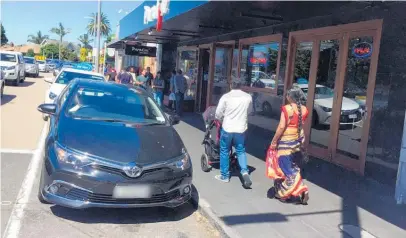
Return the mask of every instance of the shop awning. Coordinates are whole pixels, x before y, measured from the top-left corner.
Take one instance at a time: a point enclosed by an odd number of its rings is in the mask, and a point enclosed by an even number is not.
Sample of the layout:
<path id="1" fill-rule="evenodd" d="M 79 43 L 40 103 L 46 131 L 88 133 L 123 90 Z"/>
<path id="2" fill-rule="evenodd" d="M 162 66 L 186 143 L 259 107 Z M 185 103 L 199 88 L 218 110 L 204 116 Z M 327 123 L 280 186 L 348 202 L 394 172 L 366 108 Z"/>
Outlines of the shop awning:
<path id="1" fill-rule="evenodd" d="M 156 1 L 145 1 L 120 21 L 120 27 L 119 38 L 121 40 L 130 38 L 134 40 L 134 36 L 144 30 L 148 30 L 151 28 L 155 28 L 157 21 L 156 19 L 152 21 L 145 24 L 144 20 L 145 14 L 145 9 L 150 8 L 156 5 Z M 163 16 L 163 28 L 165 28 L 165 23 L 169 20 L 185 13 L 205 4 L 210 1 L 206 0 L 207 1 L 169 1 L 169 12 Z"/>

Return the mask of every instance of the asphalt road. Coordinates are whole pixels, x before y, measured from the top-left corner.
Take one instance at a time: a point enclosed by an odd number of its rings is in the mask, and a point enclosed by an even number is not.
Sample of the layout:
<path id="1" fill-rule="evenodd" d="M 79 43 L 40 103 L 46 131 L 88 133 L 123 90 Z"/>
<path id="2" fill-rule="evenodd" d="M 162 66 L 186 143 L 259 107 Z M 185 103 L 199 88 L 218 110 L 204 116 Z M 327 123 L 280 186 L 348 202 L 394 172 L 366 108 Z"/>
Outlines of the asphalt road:
<path id="1" fill-rule="evenodd" d="M 42 130 L 45 124 L 36 108 L 44 99 L 45 91 L 49 85 L 42 78 L 52 76 L 48 74 L 41 74 L 41 78 L 27 78 L 25 83 L 21 87 L 6 86 L 5 94 L 0 106 L 1 120 L 1 212 L 1 234 L 3 238 L 14 237 L 34 238 L 59 237 L 171 237 L 181 238 L 192 237 L 200 237 L 205 238 L 220 237 L 219 233 L 190 203 L 178 209 L 157 208 L 143 209 L 97 209 L 75 210 L 52 205 L 41 204 L 37 199 L 39 168 L 42 162 L 35 163 L 34 151 L 38 146 Z"/>

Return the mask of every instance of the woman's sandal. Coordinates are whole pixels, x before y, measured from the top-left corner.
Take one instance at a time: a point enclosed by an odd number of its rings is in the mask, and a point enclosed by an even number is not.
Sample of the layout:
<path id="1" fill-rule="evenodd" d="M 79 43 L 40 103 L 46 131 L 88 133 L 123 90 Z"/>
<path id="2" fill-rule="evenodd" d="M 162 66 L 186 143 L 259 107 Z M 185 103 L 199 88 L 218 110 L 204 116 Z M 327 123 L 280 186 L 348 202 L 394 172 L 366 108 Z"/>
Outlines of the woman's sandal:
<path id="1" fill-rule="evenodd" d="M 310 192 L 306 191 L 302 193 L 300 198 L 301 204 L 306 205 L 308 205 L 308 203 L 307 203 L 309 199 L 309 193 Z"/>

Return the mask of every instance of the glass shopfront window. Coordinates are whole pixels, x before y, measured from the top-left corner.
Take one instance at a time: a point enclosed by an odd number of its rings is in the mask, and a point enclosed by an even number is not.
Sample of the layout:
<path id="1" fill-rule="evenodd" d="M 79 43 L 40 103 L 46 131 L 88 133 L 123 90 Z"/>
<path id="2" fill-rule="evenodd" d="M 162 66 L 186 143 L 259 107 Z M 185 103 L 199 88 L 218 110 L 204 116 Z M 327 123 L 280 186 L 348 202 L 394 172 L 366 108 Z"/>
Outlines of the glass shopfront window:
<path id="1" fill-rule="evenodd" d="M 215 62 L 214 79 L 213 84 L 211 101 L 211 105 L 217 105 L 222 95 L 228 92 L 229 90 L 229 84 L 228 79 L 229 73 L 228 69 L 227 71 L 229 59 L 228 58 L 228 52 L 232 49 L 220 48 L 216 48 L 215 57 Z"/>
<path id="2" fill-rule="evenodd" d="M 241 76 L 245 81 L 245 87 L 256 88 L 275 90 L 279 83 L 277 79 L 277 72 L 278 56 L 280 44 L 277 42 L 273 42 L 269 43 L 254 44 L 247 46 L 243 46 L 241 72 Z"/>
<path id="3" fill-rule="evenodd" d="M 185 96 L 184 100 L 195 100 L 197 87 L 197 75 L 198 71 L 197 60 L 197 56 L 196 51 L 191 50 L 189 51 L 180 51 L 179 54 L 179 69 L 181 69 L 187 81 L 188 85 L 188 89 L 186 93 L 185 92 Z"/>

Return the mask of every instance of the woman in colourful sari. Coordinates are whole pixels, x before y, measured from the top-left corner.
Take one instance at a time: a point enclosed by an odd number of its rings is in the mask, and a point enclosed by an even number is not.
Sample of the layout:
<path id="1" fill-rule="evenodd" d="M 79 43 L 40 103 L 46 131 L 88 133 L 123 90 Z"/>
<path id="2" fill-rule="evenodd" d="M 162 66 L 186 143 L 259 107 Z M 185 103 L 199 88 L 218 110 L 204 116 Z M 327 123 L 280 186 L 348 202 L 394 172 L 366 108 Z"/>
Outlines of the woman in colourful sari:
<path id="1" fill-rule="evenodd" d="M 303 183 L 298 164 L 300 164 L 303 159 L 302 146 L 305 140 L 303 128 L 303 124 L 308 115 L 308 109 L 303 105 L 306 99 L 304 94 L 300 87 L 296 85 L 294 85 L 287 93 L 287 100 L 289 104 L 282 107 L 282 111 L 279 124 L 277 130 L 271 143 L 271 149 L 277 150 L 278 172 L 282 172 L 282 179 L 275 179 L 275 197 L 283 201 L 294 199 L 299 199 L 302 204 L 307 204 L 309 197 L 307 186 Z"/>

